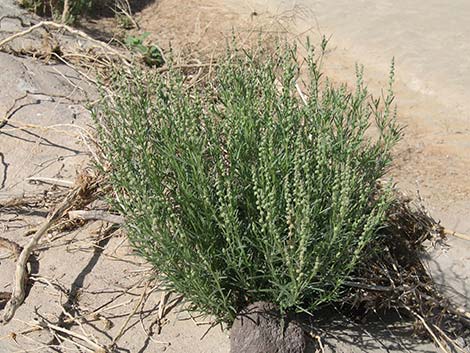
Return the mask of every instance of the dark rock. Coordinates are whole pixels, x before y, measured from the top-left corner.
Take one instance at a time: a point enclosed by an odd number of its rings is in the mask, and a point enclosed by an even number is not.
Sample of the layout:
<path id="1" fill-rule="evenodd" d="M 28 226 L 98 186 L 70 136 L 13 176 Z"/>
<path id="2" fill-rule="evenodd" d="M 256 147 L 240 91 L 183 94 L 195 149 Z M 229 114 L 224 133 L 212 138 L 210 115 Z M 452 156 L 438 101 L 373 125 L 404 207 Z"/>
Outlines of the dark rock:
<path id="1" fill-rule="evenodd" d="M 231 347 L 231 353 L 304 353 L 307 345 L 307 338 L 305 333 L 297 323 L 286 318 L 284 320 L 284 326 L 282 326 L 280 313 L 274 304 L 263 302 L 257 302 L 250 305 L 239 314 L 233 324 L 230 335 Z"/>

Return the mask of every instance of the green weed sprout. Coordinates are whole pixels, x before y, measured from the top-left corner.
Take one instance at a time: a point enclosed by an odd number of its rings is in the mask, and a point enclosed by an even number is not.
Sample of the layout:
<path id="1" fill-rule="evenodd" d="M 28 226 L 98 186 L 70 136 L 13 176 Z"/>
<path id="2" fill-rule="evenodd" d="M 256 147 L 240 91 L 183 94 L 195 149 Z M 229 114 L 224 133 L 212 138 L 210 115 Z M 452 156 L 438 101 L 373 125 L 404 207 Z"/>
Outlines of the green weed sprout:
<path id="1" fill-rule="evenodd" d="M 144 44 L 145 39 L 151 34 L 149 32 L 145 32 L 139 36 L 127 36 L 125 43 L 130 50 L 139 54 L 142 55 L 143 61 L 149 66 L 153 66 L 160 67 L 164 65 L 165 61 L 162 53 L 159 47 L 155 45 L 150 44 L 148 45 Z"/>

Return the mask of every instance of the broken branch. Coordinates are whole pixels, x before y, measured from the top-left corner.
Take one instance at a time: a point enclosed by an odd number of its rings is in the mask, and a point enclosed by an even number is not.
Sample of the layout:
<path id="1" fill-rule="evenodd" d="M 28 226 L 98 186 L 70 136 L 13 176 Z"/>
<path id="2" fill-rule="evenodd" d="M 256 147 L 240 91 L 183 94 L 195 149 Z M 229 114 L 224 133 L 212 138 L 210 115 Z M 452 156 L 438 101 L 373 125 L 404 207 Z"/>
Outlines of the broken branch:
<path id="1" fill-rule="evenodd" d="M 81 187 L 79 185 L 73 189 L 55 209 L 50 214 L 46 220 L 36 232 L 33 236 L 28 244 L 24 247 L 19 256 L 17 261 L 14 279 L 13 289 L 10 301 L 6 304 L 2 321 L 4 325 L 9 322 L 13 317 L 16 311 L 21 305 L 25 298 L 25 287 L 27 279 L 27 270 L 26 266 L 29 258 L 41 237 L 42 237 L 53 224 L 57 220 L 64 215 L 65 211 L 72 205 L 74 201 L 81 191 Z"/>
<path id="2" fill-rule="evenodd" d="M 86 220 L 101 220 L 109 223 L 120 224 L 124 224 L 124 218 L 121 216 L 112 214 L 108 212 L 100 210 L 76 210 L 74 211 L 69 211 L 68 214 L 71 220 L 77 219 Z"/>

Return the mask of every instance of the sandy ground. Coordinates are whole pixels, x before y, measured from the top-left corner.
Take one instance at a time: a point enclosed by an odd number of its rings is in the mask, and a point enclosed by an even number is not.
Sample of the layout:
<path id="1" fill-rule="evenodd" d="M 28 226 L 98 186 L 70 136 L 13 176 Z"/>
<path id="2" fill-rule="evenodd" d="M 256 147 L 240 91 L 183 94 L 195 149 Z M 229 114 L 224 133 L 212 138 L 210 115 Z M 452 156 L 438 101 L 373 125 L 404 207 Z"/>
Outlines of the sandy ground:
<path id="1" fill-rule="evenodd" d="M 276 33 L 288 30 L 290 34 L 302 38 L 307 33 L 318 39 L 319 34 L 334 35 L 325 65 L 328 74 L 338 80 L 352 82 L 355 62 L 365 63 L 367 84 L 376 92 L 385 84 L 390 56 L 396 55 L 398 75 L 396 87 L 401 121 L 408 126 L 405 138 L 398 150 L 396 167 L 392 173 L 401 188 L 413 194 L 419 189 L 430 209 L 448 228 L 470 234 L 470 184 L 466 178 L 470 157 L 469 118 L 461 112 L 467 112 L 458 87 L 465 79 L 465 64 L 455 66 L 455 70 L 434 70 L 431 62 L 419 63 L 420 55 L 435 56 L 443 52 L 443 44 L 433 45 L 431 28 L 420 35 L 420 26 L 428 27 L 436 18 L 430 15 L 417 21 L 418 29 L 405 29 L 416 12 L 409 9 L 399 16 L 400 10 L 383 1 L 376 2 L 336 1 L 297 2 L 297 8 L 290 2 L 245 1 L 177 0 L 150 4 L 136 15 L 142 30 L 151 32 L 151 38 L 166 46 L 169 41 L 185 53 L 193 53 L 195 58 L 215 55 L 234 27 L 245 34 L 245 41 L 257 40 L 257 26 Z M 96 221 L 83 228 L 62 234 L 53 234 L 44 240 L 36 256 L 39 267 L 34 270 L 34 286 L 14 320 L 6 326 L 0 326 L 0 352 L 55 351 L 44 346 L 56 343 L 55 352 L 86 351 L 68 342 L 59 342 L 48 330 L 26 333 L 35 318 L 43 317 L 52 322 L 68 319 L 63 310 L 84 318 L 67 328 L 87 335 L 96 343 L 107 345 L 117 336 L 127 317 L 136 309 L 117 344 L 120 352 L 229 352 L 228 334 L 215 327 L 204 336 L 208 327 L 203 318 L 193 321 L 184 311 L 176 296 L 170 297 L 165 312 L 165 322 L 159 334 L 155 324 L 162 295 L 153 283 L 146 285 L 150 267 L 132 254 L 123 235 L 118 232 L 109 237 L 105 233 L 106 225 Z M 80 132 L 91 124 L 89 113 L 83 106 L 83 101 L 97 93 L 72 68 L 56 64 L 46 65 L 30 58 L 20 58 L 0 53 L 0 112 L 23 105 L 0 131 L 0 201 L 13 195 L 43 192 L 52 188 L 27 180 L 33 177 L 47 177 L 71 181 L 90 158 L 87 148 L 81 141 Z M 390 329 L 381 321 L 366 326 L 347 321 L 340 317 L 322 329 L 327 352 L 437 352 L 432 344 L 420 342 L 405 332 Z M 430 251 L 429 262 L 435 277 L 458 304 L 469 306 L 470 242 L 451 237 L 449 249 Z M 22 234 L 42 221 L 48 209 L 16 212 L 0 209 L 0 235 L 24 245 L 29 239 Z M 0 291 L 9 291 L 14 263 L 7 253 L 0 249 Z M 115 24 L 109 18 L 94 23 L 103 36 L 110 35 Z M 1 21 L 1 37 L 20 28 L 17 19 Z M 0 14 L 22 14 L 9 0 L 0 0 Z M 402 33 L 399 43 L 387 40 L 389 31 Z M 462 53 L 454 41 L 454 47 L 450 53 L 454 60 Z M 436 60 L 439 67 L 450 57 L 443 55 Z M 150 293 L 144 303 L 139 303 L 143 292 Z M 447 37 L 434 28 L 437 37 L 443 40 Z M 458 24 L 464 11 L 456 11 Z M 445 67 L 453 68 L 451 59 Z M 454 13 L 447 10 L 443 14 L 450 16 Z M 64 190 L 56 187 L 51 192 Z M 464 6 L 462 1 L 454 6 Z"/>

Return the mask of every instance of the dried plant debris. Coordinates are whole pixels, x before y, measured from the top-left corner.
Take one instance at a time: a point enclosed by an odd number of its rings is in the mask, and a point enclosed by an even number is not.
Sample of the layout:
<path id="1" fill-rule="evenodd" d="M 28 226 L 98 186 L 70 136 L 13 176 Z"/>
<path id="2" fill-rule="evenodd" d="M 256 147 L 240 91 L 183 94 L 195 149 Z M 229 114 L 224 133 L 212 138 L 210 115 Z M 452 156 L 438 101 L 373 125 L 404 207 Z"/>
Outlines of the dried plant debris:
<path id="1" fill-rule="evenodd" d="M 105 193 L 107 189 L 103 187 L 104 178 L 99 174 L 94 174 L 89 170 L 84 170 L 77 178 L 75 185 L 57 205 L 51 209 L 50 213 L 41 225 L 33 231 L 33 235 L 24 249 L 17 244 L 5 238 L 0 238 L 0 246 L 6 248 L 12 252 L 17 260 L 16 269 L 12 293 L 4 307 L 3 318 L 0 322 L 7 323 L 12 319 L 17 309 L 23 302 L 26 296 L 26 286 L 29 275 L 27 265 L 33 252 L 36 248 L 39 241 L 43 235 L 50 231 L 52 227 L 58 224 L 62 218 L 66 216 L 69 211 L 75 209 L 81 209 L 94 201 Z M 75 220 L 70 221 L 66 221 L 65 224 L 69 222 L 78 222 Z M 64 222 L 60 225 L 64 226 Z"/>
<path id="2" fill-rule="evenodd" d="M 456 306 L 439 292 L 423 262 L 426 244 L 434 247 L 438 243 L 445 245 L 446 237 L 446 230 L 427 211 L 420 200 L 414 202 L 397 192 L 396 200 L 388 212 L 387 223 L 382 230 L 383 236 L 382 243 L 383 247 L 366 262 L 359 267 L 350 280 L 344 284 L 351 289 L 339 304 L 345 304 L 352 307 L 374 312 L 392 310 L 399 310 L 415 320 L 416 333 L 424 333 L 431 338 L 440 346 L 444 342 L 452 347 L 456 344 L 454 340 L 465 335 L 470 336 L 470 313 Z"/>

